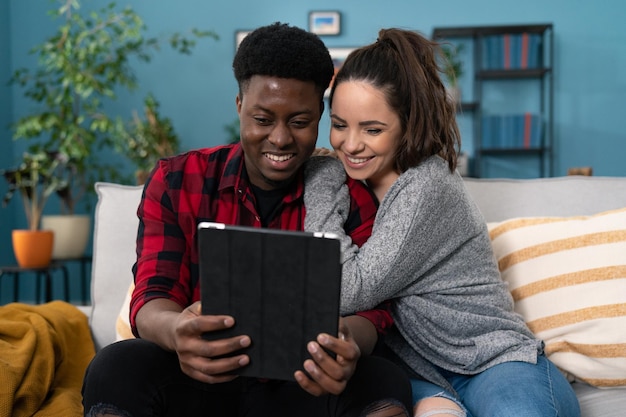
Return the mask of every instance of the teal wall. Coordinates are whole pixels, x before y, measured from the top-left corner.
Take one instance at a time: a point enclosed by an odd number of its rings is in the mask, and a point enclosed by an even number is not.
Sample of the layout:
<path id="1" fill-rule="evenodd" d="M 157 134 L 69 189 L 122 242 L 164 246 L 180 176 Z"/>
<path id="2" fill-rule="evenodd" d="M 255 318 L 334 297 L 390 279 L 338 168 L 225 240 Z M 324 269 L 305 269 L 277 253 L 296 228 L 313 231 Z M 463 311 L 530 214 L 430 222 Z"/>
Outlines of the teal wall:
<path id="1" fill-rule="evenodd" d="M 594 2 L 583 0 L 468 0 L 427 1 L 403 0 L 383 1 L 361 0 L 271 1 L 232 0 L 227 2 L 199 0 L 160 1 L 140 0 L 123 0 L 116 2 L 122 6 L 129 4 L 142 16 L 151 35 L 163 35 L 196 27 L 215 30 L 220 36 L 220 41 L 202 40 L 191 56 L 182 56 L 165 50 L 156 56 L 150 64 L 139 64 L 135 66 L 142 90 L 132 95 L 126 95 L 110 109 L 116 114 L 127 115 L 140 107 L 142 94 L 151 90 L 161 103 L 162 113 L 172 119 L 185 149 L 214 145 L 227 142 L 224 125 L 234 120 L 236 87 L 231 70 L 235 30 L 247 30 L 278 20 L 307 28 L 308 14 L 311 10 L 339 10 L 342 14 L 342 34 L 322 37 L 328 46 L 357 46 L 374 41 L 379 28 L 391 26 L 418 30 L 429 36 L 434 27 L 445 26 L 553 23 L 555 31 L 555 144 L 554 175 L 564 175 L 570 166 L 593 166 L 594 175 L 626 176 L 626 131 L 624 127 L 626 84 L 626 27 L 622 21 L 626 13 L 626 3 L 621 0 Z M 10 0 L 0 2 L 0 127 L 2 134 L 0 142 L 0 164 L 5 167 L 21 154 L 21 143 L 12 144 L 7 123 L 29 112 L 32 106 L 16 89 L 8 90 L 4 82 L 14 69 L 35 64 L 27 51 L 51 32 L 53 25 L 46 13 L 55 2 L 39 0 Z M 12 253 L 8 246 L 10 230 L 22 223 L 21 208 L 14 204 L 0 214 L 1 263 L 11 262 Z M 328 146 L 328 117 L 325 113 L 320 129 L 319 145 Z M 93 8 L 109 3 L 103 0 L 85 0 L 85 7 Z M 0 183 L 0 193 L 4 193 L 6 184 Z"/>
<path id="2" fill-rule="evenodd" d="M 6 81 L 9 79 L 12 67 L 10 57 L 10 47 L 9 10 L 9 2 L 1 1 L 0 4 L 0 167 L 7 167 L 11 165 L 13 160 L 13 145 L 10 132 L 7 127 L 12 119 L 12 101 L 9 88 Z M 0 209 L 0 263 L 5 264 L 12 257 L 11 236 L 11 226 L 14 222 L 14 203 L 9 207 Z M 0 177 L 0 199 L 3 198 L 6 190 L 6 183 Z M 4 284 L 0 281 L 0 285 Z"/>

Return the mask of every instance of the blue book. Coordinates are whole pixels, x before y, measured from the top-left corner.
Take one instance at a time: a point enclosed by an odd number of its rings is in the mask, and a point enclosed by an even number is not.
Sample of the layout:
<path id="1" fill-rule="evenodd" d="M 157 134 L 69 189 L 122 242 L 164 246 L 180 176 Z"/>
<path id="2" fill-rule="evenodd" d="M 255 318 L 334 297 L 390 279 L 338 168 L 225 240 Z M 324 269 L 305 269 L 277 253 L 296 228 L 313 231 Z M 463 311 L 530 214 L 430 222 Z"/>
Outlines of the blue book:
<path id="1" fill-rule="evenodd" d="M 495 35 L 493 40 L 494 44 L 494 49 L 495 53 L 494 60 L 493 69 L 499 70 L 504 68 L 504 35 Z"/>
<path id="2" fill-rule="evenodd" d="M 542 146 L 543 121 L 540 115 L 535 115 L 531 116 L 532 121 L 531 124 L 530 143 L 531 148 L 538 148 Z"/>
<path id="3" fill-rule="evenodd" d="M 522 34 L 512 34 L 510 37 L 510 50 L 511 54 L 510 69 L 521 69 L 522 39 Z"/>
<path id="4" fill-rule="evenodd" d="M 493 116 L 482 116 L 482 138 L 481 142 L 483 148 L 491 148 L 493 145 Z"/>
<path id="5" fill-rule="evenodd" d="M 512 126 L 511 119 L 510 115 L 500 115 L 499 118 L 500 127 L 498 136 L 497 141 L 497 148 L 508 148 L 512 147 L 512 143 L 513 141 L 511 136 L 512 130 Z"/>
<path id="6" fill-rule="evenodd" d="M 513 132 L 514 142 L 513 147 L 520 148 L 524 146 L 524 116 L 516 113 L 513 117 Z"/>
<path id="7" fill-rule="evenodd" d="M 542 50 L 541 46 L 542 42 L 541 34 L 529 34 L 529 45 L 528 64 L 528 68 L 540 68 L 542 64 L 541 56 Z"/>
<path id="8" fill-rule="evenodd" d="M 481 59 L 481 69 L 485 70 L 491 68 L 489 67 L 490 61 L 490 52 L 489 40 L 490 40 L 488 36 L 481 38 L 481 46 L 482 50 Z"/>

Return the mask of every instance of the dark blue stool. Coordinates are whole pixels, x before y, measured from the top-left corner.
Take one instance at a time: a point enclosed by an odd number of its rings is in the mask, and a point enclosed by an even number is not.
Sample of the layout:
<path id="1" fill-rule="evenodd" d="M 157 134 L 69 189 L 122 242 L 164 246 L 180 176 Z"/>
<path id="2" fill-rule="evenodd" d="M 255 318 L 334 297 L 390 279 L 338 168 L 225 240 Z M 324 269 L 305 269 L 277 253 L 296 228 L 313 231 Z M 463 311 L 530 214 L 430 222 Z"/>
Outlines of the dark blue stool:
<path id="1" fill-rule="evenodd" d="M 52 274 L 57 271 L 61 271 L 63 276 L 64 292 L 64 300 L 69 302 L 69 276 L 67 268 L 63 262 L 57 261 L 52 261 L 48 266 L 37 268 L 23 268 L 19 266 L 0 266 L 0 279 L 5 275 L 13 279 L 13 301 L 19 301 L 19 276 L 23 273 L 33 273 L 36 275 L 35 290 L 35 302 L 39 303 L 41 299 L 41 282 L 43 277 L 44 287 L 44 297 L 43 302 L 47 302 L 52 300 Z"/>

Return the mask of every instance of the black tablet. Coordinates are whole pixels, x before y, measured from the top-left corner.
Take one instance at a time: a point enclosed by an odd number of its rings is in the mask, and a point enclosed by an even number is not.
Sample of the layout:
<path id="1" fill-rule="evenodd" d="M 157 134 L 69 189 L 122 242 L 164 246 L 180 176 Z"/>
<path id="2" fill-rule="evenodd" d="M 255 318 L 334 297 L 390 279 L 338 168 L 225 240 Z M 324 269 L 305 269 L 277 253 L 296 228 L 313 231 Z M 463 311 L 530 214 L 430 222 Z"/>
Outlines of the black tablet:
<path id="1" fill-rule="evenodd" d="M 218 332 L 205 333 L 205 339 L 217 339 L 246 334 L 251 337 L 252 345 L 244 350 L 250 357 L 250 364 L 237 372 L 241 375 L 272 379 L 293 380 L 293 373 L 298 369 L 303 370 L 303 361 L 310 357 L 306 348 L 308 342 L 316 339 L 320 332 L 337 335 L 338 327 L 341 278 L 340 243 L 333 235 L 325 234 L 227 225 L 219 223 L 201 222 L 198 226 L 199 271 L 202 307 L 202 313 L 209 315 L 232 315 L 237 323 L 233 328 Z"/>

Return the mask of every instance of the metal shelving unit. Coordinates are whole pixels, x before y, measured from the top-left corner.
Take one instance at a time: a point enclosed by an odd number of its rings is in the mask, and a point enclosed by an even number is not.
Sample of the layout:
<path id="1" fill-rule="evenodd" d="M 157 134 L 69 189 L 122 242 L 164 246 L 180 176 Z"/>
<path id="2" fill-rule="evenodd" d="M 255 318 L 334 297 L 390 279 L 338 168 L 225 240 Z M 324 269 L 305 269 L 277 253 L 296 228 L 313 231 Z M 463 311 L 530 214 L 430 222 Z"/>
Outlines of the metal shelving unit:
<path id="1" fill-rule="evenodd" d="M 553 176 L 553 138 L 554 132 L 553 123 L 553 24 L 530 24 L 525 25 L 476 26 L 458 27 L 440 27 L 433 30 L 433 39 L 440 41 L 452 41 L 456 38 L 467 38 L 473 43 L 472 81 L 473 95 L 472 101 L 460 103 L 459 110 L 472 115 L 474 138 L 474 165 L 471 176 L 482 177 L 483 171 L 484 157 L 509 158 L 515 158 L 523 156 L 530 156 L 538 159 L 538 177 Z M 503 80 L 515 81 L 538 79 L 539 112 L 542 124 L 542 133 L 539 146 L 530 147 L 516 147 L 512 148 L 500 147 L 485 147 L 481 124 L 483 119 L 485 105 L 483 97 L 483 91 L 486 86 L 494 81 Z M 541 34 L 540 60 L 538 68 L 514 69 L 486 69 L 482 67 L 484 38 L 493 35 L 518 34 Z M 516 100 L 516 96 L 511 96 L 509 100 Z"/>

